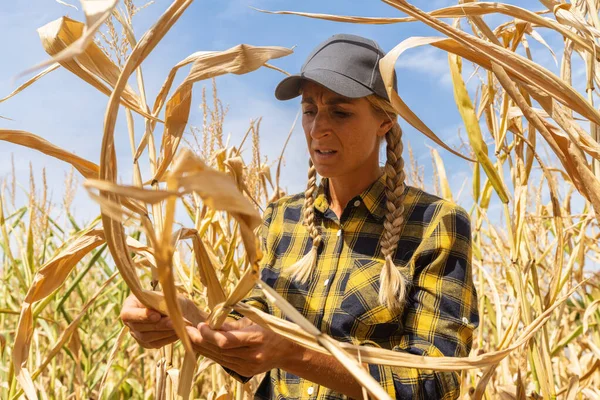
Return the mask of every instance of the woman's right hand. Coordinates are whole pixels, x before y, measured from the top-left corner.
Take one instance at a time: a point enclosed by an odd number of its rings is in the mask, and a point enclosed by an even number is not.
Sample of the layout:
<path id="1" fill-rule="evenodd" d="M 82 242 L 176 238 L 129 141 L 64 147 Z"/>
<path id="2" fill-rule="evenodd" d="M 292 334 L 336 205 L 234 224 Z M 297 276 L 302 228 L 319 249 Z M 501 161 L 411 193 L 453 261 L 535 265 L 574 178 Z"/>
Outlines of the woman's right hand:
<path id="1" fill-rule="evenodd" d="M 157 349 L 177 341 L 178 337 L 173 329 L 167 325 L 170 320 L 168 316 L 163 316 L 157 311 L 147 308 L 132 294 L 130 294 L 124 302 L 121 310 L 120 317 L 124 324 L 129 327 L 131 336 L 143 347 L 149 349 Z"/>

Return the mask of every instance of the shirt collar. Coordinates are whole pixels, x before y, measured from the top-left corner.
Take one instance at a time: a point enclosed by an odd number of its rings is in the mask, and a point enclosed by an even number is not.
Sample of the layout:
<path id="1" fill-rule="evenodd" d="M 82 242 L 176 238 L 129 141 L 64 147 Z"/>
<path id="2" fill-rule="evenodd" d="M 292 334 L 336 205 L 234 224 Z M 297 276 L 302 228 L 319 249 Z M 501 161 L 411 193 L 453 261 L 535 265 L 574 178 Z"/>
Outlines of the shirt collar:
<path id="1" fill-rule="evenodd" d="M 386 211 L 385 204 L 385 184 L 386 174 L 382 169 L 382 175 L 361 193 L 349 201 L 352 202 L 359 198 L 365 205 L 370 214 L 377 220 L 384 219 Z M 322 178 L 317 190 L 317 192 L 314 204 L 315 209 L 324 214 L 329 207 L 329 178 Z"/>

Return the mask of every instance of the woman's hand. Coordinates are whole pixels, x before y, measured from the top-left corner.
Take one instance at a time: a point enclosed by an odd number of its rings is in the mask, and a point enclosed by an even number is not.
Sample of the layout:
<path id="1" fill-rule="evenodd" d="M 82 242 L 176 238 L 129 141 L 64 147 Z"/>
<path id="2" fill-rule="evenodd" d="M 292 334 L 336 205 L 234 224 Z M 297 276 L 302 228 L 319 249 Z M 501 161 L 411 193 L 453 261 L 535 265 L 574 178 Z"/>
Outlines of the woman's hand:
<path id="1" fill-rule="evenodd" d="M 142 347 L 150 349 L 157 349 L 174 342 L 179 339 L 172 327 L 167 326 L 170 318 L 162 315 L 157 311 L 146 308 L 132 293 L 124 302 L 121 310 L 120 317 L 124 324 L 130 328 L 130 334 Z"/>
<path id="2" fill-rule="evenodd" d="M 249 377 L 282 366 L 296 349 L 296 345 L 283 337 L 254 323 L 247 318 L 243 318 L 237 321 L 231 321 L 225 322 L 220 330 L 213 330 L 205 323 L 201 323 L 196 327 L 186 326 L 187 331 L 195 351 L 236 372 L 243 376 Z"/>

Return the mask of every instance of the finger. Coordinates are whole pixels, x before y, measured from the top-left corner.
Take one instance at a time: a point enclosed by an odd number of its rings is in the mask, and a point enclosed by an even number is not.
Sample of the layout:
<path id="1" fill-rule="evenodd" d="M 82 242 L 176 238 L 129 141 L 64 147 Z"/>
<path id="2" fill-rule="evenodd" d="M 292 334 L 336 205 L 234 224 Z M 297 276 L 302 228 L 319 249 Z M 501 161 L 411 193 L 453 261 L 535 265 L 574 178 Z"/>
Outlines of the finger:
<path id="1" fill-rule="evenodd" d="M 177 335 L 173 332 L 175 331 L 158 331 L 154 332 L 137 332 L 138 337 L 145 342 L 150 344 L 155 341 L 160 340 L 162 340 L 166 338 L 174 336 L 177 337 Z"/>
<path id="2" fill-rule="evenodd" d="M 191 341 L 193 345 L 197 348 L 201 350 L 208 350 L 213 354 L 217 354 L 222 353 L 222 349 L 212 343 L 206 341 L 205 339 L 196 328 L 192 327 L 186 327 L 186 330 Z"/>
<path id="3" fill-rule="evenodd" d="M 172 335 L 168 337 L 160 340 L 154 341 L 148 344 L 153 348 L 158 349 L 165 346 L 175 342 L 179 339 L 176 335 Z"/>
<path id="4" fill-rule="evenodd" d="M 194 347 L 194 350 L 199 354 L 205 357 L 210 359 L 219 364 L 230 369 L 236 370 L 240 369 L 244 360 L 224 355 L 221 353 L 216 353 L 206 349 L 207 348 L 200 348 Z"/>
<path id="5" fill-rule="evenodd" d="M 256 349 L 247 347 L 223 350 L 211 345 L 204 344 L 200 346 L 193 343 L 194 350 L 200 354 L 212 359 L 213 360 L 219 362 L 218 360 L 225 361 L 242 366 L 252 362 L 255 360 L 257 354 Z"/>
<path id="6" fill-rule="evenodd" d="M 146 322 L 147 323 L 141 322 L 130 322 L 126 323 L 131 329 L 139 332 L 158 331 L 167 331 L 174 332 L 174 329 L 168 325 L 170 318 L 168 317 L 162 317 L 159 321 L 154 323 Z"/>
<path id="7" fill-rule="evenodd" d="M 234 357 L 223 353 L 218 353 L 211 350 L 207 347 L 203 347 L 199 348 L 196 346 L 194 346 L 195 351 L 199 354 L 206 358 L 210 359 L 220 365 L 236 372 L 243 376 L 251 376 L 254 374 L 247 372 L 248 359 Z"/>
<path id="8" fill-rule="evenodd" d="M 170 335 L 166 337 L 158 338 L 153 340 L 146 337 L 144 335 L 137 332 L 130 331 L 131 335 L 141 347 L 148 349 L 157 349 L 174 342 L 178 340 L 177 335 Z"/>
<path id="9" fill-rule="evenodd" d="M 141 347 L 149 349 L 152 348 L 149 344 L 139 338 L 137 334 L 133 331 L 130 331 L 130 334 L 134 339 Z"/>
<path id="10" fill-rule="evenodd" d="M 211 329 L 206 323 L 203 322 L 198 325 L 198 329 L 203 337 L 210 343 L 223 349 L 230 349 L 253 346 L 262 343 L 261 340 L 262 336 L 259 331 L 249 329 L 245 330 L 220 331 Z"/>
<path id="11" fill-rule="evenodd" d="M 245 361 L 243 358 L 237 357 L 211 343 L 209 343 L 205 340 L 197 329 L 192 327 L 186 327 L 189 336 L 195 350 L 199 353 L 221 364 L 225 362 L 238 365 Z"/>
<path id="12" fill-rule="evenodd" d="M 129 296 L 124 302 L 121 310 L 120 317 L 124 323 L 154 322 L 160 321 L 161 315 L 157 311 L 147 308 L 140 303 L 138 299 L 134 296 Z"/>
<path id="13" fill-rule="evenodd" d="M 198 329 L 201 335 L 205 340 L 207 342 L 221 349 L 229 349 L 238 347 L 242 346 L 242 345 L 235 335 L 228 331 L 223 331 L 215 330 L 211 329 L 209 325 L 203 322 L 198 325 Z"/>
<path id="14" fill-rule="evenodd" d="M 220 360 L 209 354 L 203 354 L 202 352 L 198 352 L 200 355 L 211 360 L 216 363 L 222 366 L 223 367 L 227 368 L 236 372 L 241 369 L 241 368 L 240 364 L 233 363 L 226 361 Z"/>
<path id="15" fill-rule="evenodd" d="M 225 331 L 237 330 L 241 330 L 249 326 L 255 324 L 248 318 L 245 317 L 238 320 L 236 320 L 232 318 L 228 318 L 223 324 L 220 330 Z"/>

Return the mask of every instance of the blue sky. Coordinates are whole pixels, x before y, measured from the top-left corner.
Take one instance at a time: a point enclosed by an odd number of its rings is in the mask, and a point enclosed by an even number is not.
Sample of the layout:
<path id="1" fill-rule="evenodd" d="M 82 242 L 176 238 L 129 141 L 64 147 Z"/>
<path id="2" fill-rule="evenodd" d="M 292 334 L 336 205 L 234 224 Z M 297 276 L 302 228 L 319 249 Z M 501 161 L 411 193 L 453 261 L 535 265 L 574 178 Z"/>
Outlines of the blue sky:
<path id="1" fill-rule="evenodd" d="M 319 42 L 336 33 L 352 33 L 376 39 L 386 52 L 406 38 L 413 36 L 439 36 L 436 32 L 419 23 L 374 26 L 336 23 L 293 16 L 271 15 L 252 10 L 248 6 L 272 10 L 285 10 L 367 16 L 405 16 L 397 10 L 376 0 L 305 0 L 301 2 L 288 0 L 207 0 L 195 2 L 143 64 L 147 93 L 151 103 L 172 66 L 193 52 L 201 50 L 224 50 L 240 43 L 296 47 L 292 55 L 272 62 L 290 73 L 297 72 L 308 54 Z M 107 101 L 106 97 L 65 70 L 59 69 L 41 80 L 21 94 L 0 105 L 0 114 L 14 121 L 0 120 L 1 127 L 29 131 L 94 162 L 99 160 L 103 118 Z M 265 68 L 245 76 L 230 75 L 216 78 L 221 99 L 229 108 L 224 133 L 231 133 L 231 143 L 239 143 L 251 119 L 263 116 L 261 149 L 272 161 L 277 157 L 299 108 L 299 99 L 279 103 L 273 96 L 274 88 L 283 77 L 281 73 Z M 464 130 L 454 102 L 446 55 L 432 48 L 420 48 L 404 53 L 397 65 L 399 93 L 417 114 L 445 141 L 458 144 L 458 130 Z M 25 79 L 12 80 L 19 73 L 47 58 L 35 29 L 63 15 L 82 20 L 82 13 L 49 0 L 11 0 L 0 3 L 0 37 L 4 38 L 0 48 L 0 98 L 9 93 Z M 10 153 L 14 154 L 18 180 L 27 187 L 30 161 L 39 180 L 41 168 L 46 167 L 54 202 L 60 205 L 64 178 L 69 168 L 64 164 L 30 150 L 12 144 L 0 143 L 0 180 L 10 176 Z M 308 156 L 301 127 L 297 127 L 285 156 L 282 184 L 291 194 L 304 190 Z M 440 148 L 454 193 L 465 185 L 457 203 L 470 207 L 471 169 L 467 162 Z M 420 165 L 424 166 L 426 182 L 431 189 L 432 169 L 428 146 L 438 147 L 402 120 L 404 130 L 405 158 L 408 163 L 407 141 L 411 145 Z M 122 109 L 116 131 L 120 177 L 122 182 L 131 183 L 131 157 Z M 171 2 L 158 0 L 133 19 L 138 39 Z M 80 187 L 74 205 L 78 219 L 89 220 L 99 213 L 98 208 Z M 195 85 L 190 123 L 201 127 L 202 115 L 199 108 L 202 86 L 210 90 L 210 82 Z M 549 52 L 534 41 L 530 41 L 536 60 L 556 73 L 557 69 Z M 456 3 L 449 0 L 412 1 L 418 7 L 429 10 Z M 533 10 L 542 10 L 541 3 L 532 0 L 506 1 Z M 553 48 L 563 44 L 559 37 L 541 29 L 540 33 Z M 503 18 L 493 16 L 484 18 L 494 28 Z M 576 81 L 583 76 L 574 63 Z M 142 133 L 138 119 L 136 135 L 138 141 Z M 181 70 L 179 79 L 188 71 Z M 162 132 L 157 128 L 157 141 Z"/>

